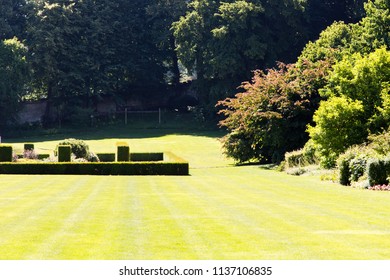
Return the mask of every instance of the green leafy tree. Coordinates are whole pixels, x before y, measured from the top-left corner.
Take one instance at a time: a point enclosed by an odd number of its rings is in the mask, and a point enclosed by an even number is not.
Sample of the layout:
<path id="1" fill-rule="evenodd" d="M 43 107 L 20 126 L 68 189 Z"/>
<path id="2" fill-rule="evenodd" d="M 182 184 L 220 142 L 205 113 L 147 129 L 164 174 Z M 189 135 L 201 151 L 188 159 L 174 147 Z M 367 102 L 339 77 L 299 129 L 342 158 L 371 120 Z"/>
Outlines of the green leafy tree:
<path id="1" fill-rule="evenodd" d="M 354 50 L 361 53 L 366 54 L 372 52 L 381 47 L 385 46 L 390 47 L 390 2 L 387 0 L 369 0 L 365 5 L 366 16 L 363 18 L 359 24 L 359 32 L 355 39 Z"/>
<path id="2" fill-rule="evenodd" d="M 26 0 L 0 0 L 0 40 L 9 39 L 16 37 L 21 39 L 25 37 L 25 31 L 27 23 L 30 6 Z"/>
<path id="3" fill-rule="evenodd" d="M 21 98 L 25 93 L 25 86 L 28 80 L 28 67 L 26 59 L 27 48 L 15 38 L 3 41 L 0 41 L 0 128 L 11 123 L 17 119 L 17 114 Z"/>
<path id="4" fill-rule="evenodd" d="M 177 43 L 177 50 L 180 59 L 186 67 L 196 73 L 197 78 L 196 82 L 197 90 L 203 106 L 213 106 L 216 101 L 232 95 L 237 87 L 242 81 L 250 78 L 252 70 L 273 66 L 276 60 L 282 60 L 287 57 L 291 58 L 301 46 L 298 38 L 303 38 L 302 26 L 302 7 L 294 1 L 262 1 L 258 0 L 246 1 L 229 1 L 195 0 L 190 2 L 187 14 L 173 25 L 174 33 Z"/>
<path id="5" fill-rule="evenodd" d="M 168 83 L 177 86 L 180 84 L 181 75 L 179 67 L 179 61 L 176 50 L 176 43 L 172 28 L 171 29 L 172 23 L 180 19 L 180 16 L 184 16 L 187 6 L 187 0 L 158 0 L 152 2 L 146 9 L 146 14 L 152 30 L 151 31 L 156 44 L 161 51 L 162 58 L 160 59 L 167 65 L 168 71 Z"/>
<path id="6" fill-rule="evenodd" d="M 365 56 L 358 54 L 345 58 L 336 64 L 329 78 L 328 84 L 321 92 L 322 96 L 330 99 L 322 102 L 319 109 L 314 116 L 315 126 L 309 126 L 308 130 L 311 138 L 318 147 L 326 166 L 330 166 L 335 163 L 336 156 L 338 155 L 351 145 L 363 143 L 366 139 L 369 133 L 376 133 L 384 131 L 388 127 L 390 66 L 390 52 L 382 48 L 370 54 Z"/>
<path id="7" fill-rule="evenodd" d="M 308 126 L 308 131 L 313 142 L 321 157 L 320 159 L 323 166 L 328 168 L 333 167 L 338 156 L 342 152 L 352 145 L 361 143 L 367 136 L 364 123 L 364 111 L 362 102 L 358 100 L 353 100 L 350 98 L 344 96 L 340 97 L 335 96 L 326 101 L 322 101 L 320 107 L 315 113 L 313 119 L 316 124 L 315 126 Z"/>
<path id="8" fill-rule="evenodd" d="M 30 22 L 29 36 L 28 40 L 31 60 L 33 65 L 35 86 L 36 91 L 40 91 L 42 96 L 47 98 L 48 104 L 45 120 L 51 124 L 55 119 L 59 120 L 78 116 L 80 112 L 84 112 L 85 117 L 89 117 L 88 108 L 103 95 L 109 95 L 119 97 L 128 97 L 129 93 L 144 95 L 149 98 L 146 93 L 156 91 L 164 82 L 165 69 L 162 50 L 158 45 L 151 28 L 152 22 L 147 13 L 147 9 L 153 1 L 101 1 L 97 2 L 92 0 L 78 1 L 58 1 L 36 2 L 35 9 L 35 15 Z"/>
<path id="9" fill-rule="evenodd" d="M 327 27 L 335 21 L 341 21 L 347 23 L 355 23 L 359 21 L 364 14 L 364 2 L 368 2 L 365 0 L 341 0 L 337 1 L 331 0 L 306 0 L 305 7 L 306 10 L 305 15 L 307 19 L 310 26 L 310 30 L 311 36 L 316 36 Z"/>

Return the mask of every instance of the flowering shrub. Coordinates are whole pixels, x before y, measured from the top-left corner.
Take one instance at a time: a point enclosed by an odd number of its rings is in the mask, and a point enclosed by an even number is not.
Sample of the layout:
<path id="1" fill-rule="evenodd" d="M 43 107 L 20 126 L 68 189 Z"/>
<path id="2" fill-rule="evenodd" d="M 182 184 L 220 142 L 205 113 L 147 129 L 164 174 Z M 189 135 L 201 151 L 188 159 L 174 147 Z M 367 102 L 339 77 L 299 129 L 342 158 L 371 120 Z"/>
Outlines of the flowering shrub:
<path id="1" fill-rule="evenodd" d="M 38 159 L 38 154 L 36 154 L 34 150 L 26 149 L 28 150 L 24 150 L 23 154 L 23 158 L 28 159 Z"/>
<path id="2" fill-rule="evenodd" d="M 386 185 L 385 184 L 381 185 L 376 185 L 369 187 L 369 190 L 382 191 L 390 191 L 390 185 Z"/>

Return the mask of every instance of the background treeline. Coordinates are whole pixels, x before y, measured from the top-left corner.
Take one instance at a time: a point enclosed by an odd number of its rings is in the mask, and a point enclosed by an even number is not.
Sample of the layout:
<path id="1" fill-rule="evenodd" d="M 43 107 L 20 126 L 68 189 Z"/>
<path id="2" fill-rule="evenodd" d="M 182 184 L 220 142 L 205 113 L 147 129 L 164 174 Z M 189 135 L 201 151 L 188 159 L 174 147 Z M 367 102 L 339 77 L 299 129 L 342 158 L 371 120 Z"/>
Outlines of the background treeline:
<path id="1" fill-rule="evenodd" d="M 378 169 L 382 171 L 380 184 L 388 183 L 390 168 L 379 167 L 384 162 L 388 162 L 390 134 L 389 130 L 390 116 L 390 1 L 383 0 L 367 1 L 364 6 L 365 16 L 356 23 L 335 22 L 321 32 L 319 39 L 307 44 L 294 63 L 288 65 L 281 63 L 276 67 L 265 71 L 256 71 L 250 81 L 242 84 L 240 93 L 233 98 L 228 98 L 218 102 L 222 107 L 220 113 L 226 117 L 219 123 L 230 131 L 223 140 L 225 153 L 239 162 L 256 161 L 279 162 L 285 159 L 287 166 L 292 167 L 318 163 L 327 168 L 338 166 L 341 172 L 340 181 L 345 184 L 360 180 L 366 181 L 367 172 L 373 174 L 368 181 L 379 181 L 373 175 Z"/>
<path id="2" fill-rule="evenodd" d="M 338 159 L 349 147 L 367 142 L 381 135 L 386 138 L 390 115 L 390 57 L 388 49 L 390 42 L 390 0 L 352 0 L 340 1 L 298 0 L 225 0 L 131 0 L 106 1 L 80 0 L 33 1 L 23 0 L 0 0 L 0 127 L 11 124 L 22 100 L 47 99 L 47 106 L 43 124 L 49 125 L 82 109 L 88 114 L 99 99 L 109 96 L 118 101 L 131 98 L 154 100 L 173 92 L 179 92 L 182 84 L 189 80 L 205 116 L 211 118 L 219 111 L 221 119 L 220 125 L 229 130 L 223 141 L 224 153 L 240 162 L 256 161 L 279 162 L 285 158 L 285 153 L 305 147 L 298 153 L 309 162 L 318 161 L 325 167 L 335 166 Z"/>
<path id="3" fill-rule="evenodd" d="M 100 0 L 0 0 L 0 126 L 10 125 L 17 114 L 21 100 L 48 99 L 44 123 L 49 126 L 60 118 L 68 118 L 79 110 L 93 110 L 93 103 L 105 96 L 110 96 L 118 100 L 134 96 L 145 100 L 160 98 L 168 93 L 177 91 L 182 83 L 189 79 L 195 79 L 191 85 L 196 92 L 201 106 L 210 117 L 216 113 L 215 105 L 217 101 L 234 95 L 239 84 L 251 78 L 253 70 L 274 67 L 277 61 L 294 62 L 307 41 L 318 37 L 319 32 L 334 21 L 358 22 L 364 14 L 363 1 L 277 0 L 273 1 L 256 0 L 240 1 L 194 0 L 120 0 L 116 1 Z"/>

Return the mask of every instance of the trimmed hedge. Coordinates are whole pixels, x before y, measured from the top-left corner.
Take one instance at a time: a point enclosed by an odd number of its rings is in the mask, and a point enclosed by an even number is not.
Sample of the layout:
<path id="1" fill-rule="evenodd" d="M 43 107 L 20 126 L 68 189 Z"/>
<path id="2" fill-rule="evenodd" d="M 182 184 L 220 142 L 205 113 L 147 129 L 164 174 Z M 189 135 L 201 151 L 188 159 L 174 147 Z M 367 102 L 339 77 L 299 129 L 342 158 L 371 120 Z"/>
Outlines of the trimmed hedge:
<path id="1" fill-rule="evenodd" d="M 27 143 L 25 145 L 24 143 L 24 148 L 25 152 L 26 150 L 30 150 L 30 151 L 34 150 L 34 144 Z"/>
<path id="2" fill-rule="evenodd" d="M 161 153 L 130 153 L 130 161 L 140 162 L 141 161 L 163 161 L 164 159 L 164 155 L 161 151 Z"/>
<path id="3" fill-rule="evenodd" d="M 339 183 L 346 186 L 351 184 L 350 178 L 351 174 L 349 166 L 350 158 L 344 158 L 340 160 L 338 164 L 339 168 Z"/>
<path id="4" fill-rule="evenodd" d="M 120 162 L 128 162 L 130 159 L 130 150 L 129 146 L 122 145 L 118 145 L 117 148 L 117 161 Z"/>
<path id="5" fill-rule="evenodd" d="M 37 156 L 39 160 L 42 160 L 50 157 L 50 154 L 38 154 Z"/>
<path id="6" fill-rule="evenodd" d="M 88 163 L 65 162 L 61 163 L 0 163 L 0 174 L 41 174 L 80 175 L 189 175 L 189 164 L 186 162 L 123 162 L 108 163 L 100 162 Z"/>
<path id="7" fill-rule="evenodd" d="M 12 146 L 6 145 L 0 145 L 0 162 L 12 162 L 13 156 L 13 150 Z"/>
<path id="8" fill-rule="evenodd" d="M 70 139 L 66 139 L 60 142 L 57 147 L 63 145 L 70 145 L 71 147 L 71 153 L 73 153 L 76 157 L 77 158 L 82 158 L 87 159 L 89 154 L 89 147 L 85 141 L 79 139 L 69 138 Z"/>
<path id="9" fill-rule="evenodd" d="M 99 159 L 100 162 L 115 162 L 116 154 L 114 153 L 98 153 L 96 154 Z"/>
<path id="10" fill-rule="evenodd" d="M 370 159 L 367 164 L 367 170 L 369 185 L 371 186 L 378 185 L 389 184 L 389 182 L 388 178 L 390 174 L 390 158 L 387 158 L 383 159 Z"/>
<path id="11" fill-rule="evenodd" d="M 69 145 L 60 145 L 57 147 L 58 151 L 58 162 L 70 162 L 71 160 L 71 146 Z"/>

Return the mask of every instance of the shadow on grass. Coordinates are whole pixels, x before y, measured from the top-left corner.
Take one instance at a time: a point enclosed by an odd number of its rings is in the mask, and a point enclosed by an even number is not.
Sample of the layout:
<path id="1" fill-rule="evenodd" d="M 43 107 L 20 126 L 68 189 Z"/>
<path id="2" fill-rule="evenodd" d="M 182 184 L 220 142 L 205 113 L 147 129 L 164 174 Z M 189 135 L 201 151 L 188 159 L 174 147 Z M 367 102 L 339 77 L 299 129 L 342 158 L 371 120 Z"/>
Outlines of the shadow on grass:
<path id="1" fill-rule="evenodd" d="M 187 128 L 181 127 L 164 127 L 164 126 L 149 128 L 139 128 L 128 125 L 110 125 L 93 128 L 75 128 L 43 130 L 43 129 L 35 131 L 28 131 L 11 134 L 10 137 L 2 137 L 3 143 L 39 142 L 44 141 L 59 141 L 68 138 L 73 138 L 85 140 L 98 140 L 110 138 L 123 139 L 132 139 L 153 138 L 162 137 L 168 135 L 183 135 L 200 136 L 216 138 L 222 137 L 226 133 L 224 130 L 213 128 L 202 128 L 204 127 L 197 128 L 191 127 Z"/>

